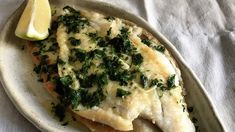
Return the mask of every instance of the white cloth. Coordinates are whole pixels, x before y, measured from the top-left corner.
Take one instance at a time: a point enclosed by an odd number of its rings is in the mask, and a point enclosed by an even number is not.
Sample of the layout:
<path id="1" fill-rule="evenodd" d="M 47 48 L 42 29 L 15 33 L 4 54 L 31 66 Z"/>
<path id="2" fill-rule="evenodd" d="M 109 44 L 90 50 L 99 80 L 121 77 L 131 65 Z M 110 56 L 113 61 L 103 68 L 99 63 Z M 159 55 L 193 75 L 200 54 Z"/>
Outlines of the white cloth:
<path id="1" fill-rule="evenodd" d="M 235 129 L 235 0 L 100 0 L 105 1 L 142 17 L 148 21 L 154 28 L 163 34 L 174 44 L 188 64 L 198 76 L 208 92 L 225 127 L 228 132 L 233 132 Z M 38 131 L 35 127 L 26 120 L 15 108 L 5 93 L 1 85 L 0 86 L 0 131 L 7 131 L 11 132 L 20 131 Z M 23 0 L 0 0 L 0 28 L 2 28 L 7 19 L 14 10 L 21 4 Z"/>

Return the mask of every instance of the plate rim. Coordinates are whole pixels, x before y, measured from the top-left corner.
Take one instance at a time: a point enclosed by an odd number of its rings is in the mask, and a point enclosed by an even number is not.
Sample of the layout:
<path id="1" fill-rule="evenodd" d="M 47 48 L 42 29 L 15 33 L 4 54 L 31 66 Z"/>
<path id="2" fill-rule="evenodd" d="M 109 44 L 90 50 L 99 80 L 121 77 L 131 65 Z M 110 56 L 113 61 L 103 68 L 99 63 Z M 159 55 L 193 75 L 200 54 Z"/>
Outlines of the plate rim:
<path id="1" fill-rule="evenodd" d="M 138 20 L 143 25 L 149 28 L 150 29 L 145 29 L 149 32 L 157 39 L 159 39 L 164 42 L 165 46 L 167 46 L 167 50 L 171 53 L 174 59 L 178 58 L 176 59 L 177 63 L 180 63 L 177 61 L 180 61 L 182 65 L 187 71 L 195 82 L 196 82 L 198 86 L 200 91 L 205 98 L 207 102 L 213 113 L 212 113 L 215 118 L 220 126 L 219 126 L 223 132 L 224 130 L 225 132 L 225 128 L 218 113 L 212 100 L 205 88 L 197 76 L 194 72 L 188 65 L 179 52 L 169 40 L 161 33 L 154 28 L 145 20 L 141 17 L 113 5 L 105 2 L 99 1 L 86 0 L 85 2 L 96 4 L 100 5 L 98 6 L 103 6 L 113 8 L 118 11 L 127 14 L 128 17 L 133 17 L 133 18 Z M 54 131 L 42 123 L 39 122 L 41 121 L 34 118 L 21 107 L 14 98 L 13 94 L 11 92 L 7 87 L 11 87 L 9 86 L 5 82 L 4 75 L 3 75 L 1 63 L 0 64 L 0 83 L 2 84 L 3 88 L 6 93 L 8 97 L 14 105 L 14 106 L 20 113 L 22 115 L 37 128 L 41 131 Z M 2 43 L 5 35 L 4 31 L 6 31 L 12 23 L 12 21 L 11 21 L 16 15 L 19 11 L 23 10 L 23 7 L 25 7 L 26 1 L 24 1 L 8 18 L 5 23 L 0 33 L 0 44 Z"/>

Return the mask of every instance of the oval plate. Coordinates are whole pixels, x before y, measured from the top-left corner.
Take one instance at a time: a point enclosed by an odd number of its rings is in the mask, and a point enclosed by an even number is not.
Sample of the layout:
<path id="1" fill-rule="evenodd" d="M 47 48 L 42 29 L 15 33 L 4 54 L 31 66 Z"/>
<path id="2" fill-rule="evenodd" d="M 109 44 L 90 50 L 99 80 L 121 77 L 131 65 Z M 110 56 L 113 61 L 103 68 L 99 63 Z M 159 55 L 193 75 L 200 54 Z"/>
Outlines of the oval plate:
<path id="1" fill-rule="evenodd" d="M 62 126 L 60 122 L 54 118 L 50 111 L 51 109 L 51 102 L 53 102 L 53 98 L 48 94 L 46 90 L 42 88 L 42 84 L 37 81 L 37 77 L 33 72 L 33 64 L 30 55 L 22 50 L 22 46 L 27 42 L 16 37 L 14 33 L 19 18 L 25 6 L 24 2 L 9 19 L 1 33 L 0 40 L 0 78 L 6 92 L 20 113 L 42 131 L 88 131 L 85 127 L 80 124 L 71 123 L 67 126 Z M 119 17 L 134 22 L 139 26 L 145 29 L 161 42 L 171 53 L 177 62 L 182 73 L 182 76 L 187 93 L 186 99 L 188 106 L 193 106 L 194 108 L 193 116 L 195 116 L 199 123 L 197 125 L 201 131 L 211 132 L 209 131 L 218 132 L 223 132 L 224 129 L 215 112 L 211 102 L 207 95 L 207 94 L 202 85 L 190 68 L 186 65 L 184 60 L 174 46 L 160 33 L 156 31 L 143 19 L 121 9 L 113 6 L 106 3 L 94 1 L 78 1 L 72 0 L 68 1 L 60 0 L 50 0 L 51 6 L 62 8 L 66 5 L 72 5 L 78 8 L 85 8 L 96 11 L 113 16 Z"/>

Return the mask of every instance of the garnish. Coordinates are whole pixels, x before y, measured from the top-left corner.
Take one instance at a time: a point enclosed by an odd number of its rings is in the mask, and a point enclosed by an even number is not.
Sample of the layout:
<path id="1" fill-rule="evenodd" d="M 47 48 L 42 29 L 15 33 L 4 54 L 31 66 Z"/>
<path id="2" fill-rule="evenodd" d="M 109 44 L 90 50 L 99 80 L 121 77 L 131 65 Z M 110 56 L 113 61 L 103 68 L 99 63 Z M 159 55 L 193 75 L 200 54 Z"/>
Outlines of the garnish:
<path id="1" fill-rule="evenodd" d="M 175 86 L 175 74 L 174 74 L 170 76 L 167 81 L 167 85 L 169 89 L 176 87 Z"/>
<path id="2" fill-rule="evenodd" d="M 141 74 L 140 77 L 140 82 L 144 89 L 145 88 L 148 86 L 148 78 L 143 74 Z"/>
<path id="3" fill-rule="evenodd" d="M 84 17 L 81 16 L 79 11 L 76 10 L 71 7 L 67 6 L 65 7 L 64 8 L 65 12 L 66 10 L 66 14 L 64 15 L 59 16 L 58 21 L 59 24 L 64 24 L 67 28 L 67 32 L 70 33 L 70 32 L 77 33 L 86 26 L 89 25 L 89 21 Z"/>
<path id="4" fill-rule="evenodd" d="M 158 51 L 164 53 L 165 49 L 166 48 L 162 45 L 157 45 L 159 46 L 154 46 L 153 48 Z"/>
<path id="5" fill-rule="evenodd" d="M 118 88 L 116 92 L 116 97 L 122 97 L 120 98 L 126 97 L 126 96 L 131 94 L 131 92 Z"/>
<path id="6" fill-rule="evenodd" d="M 135 65 L 139 65 L 143 62 L 143 58 L 141 54 L 140 53 L 132 55 L 132 63 Z"/>
<path id="7" fill-rule="evenodd" d="M 152 45 L 151 44 L 151 41 L 149 39 L 145 38 L 140 41 L 148 46 Z"/>
<path id="8" fill-rule="evenodd" d="M 80 39 L 75 39 L 74 37 L 70 37 L 69 40 L 71 44 L 71 45 L 76 46 L 80 45 L 81 42 Z"/>

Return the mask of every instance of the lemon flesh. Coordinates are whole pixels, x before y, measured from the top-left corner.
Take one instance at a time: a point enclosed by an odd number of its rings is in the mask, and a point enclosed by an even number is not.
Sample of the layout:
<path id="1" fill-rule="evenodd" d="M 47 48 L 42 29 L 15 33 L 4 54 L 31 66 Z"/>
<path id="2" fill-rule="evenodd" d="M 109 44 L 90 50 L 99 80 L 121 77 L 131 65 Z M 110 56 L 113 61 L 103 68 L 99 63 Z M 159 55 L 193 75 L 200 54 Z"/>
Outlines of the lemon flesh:
<path id="1" fill-rule="evenodd" d="M 50 26 L 51 20 L 51 11 L 50 7 L 49 2 L 48 0 L 28 0 L 28 2 L 18 23 L 17 27 L 15 31 L 15 35 L 23 39 L 34 41 L 38 40 L 42 40 L 46 38 L 48 35 L 49 34 L 48 30 Z"/>

